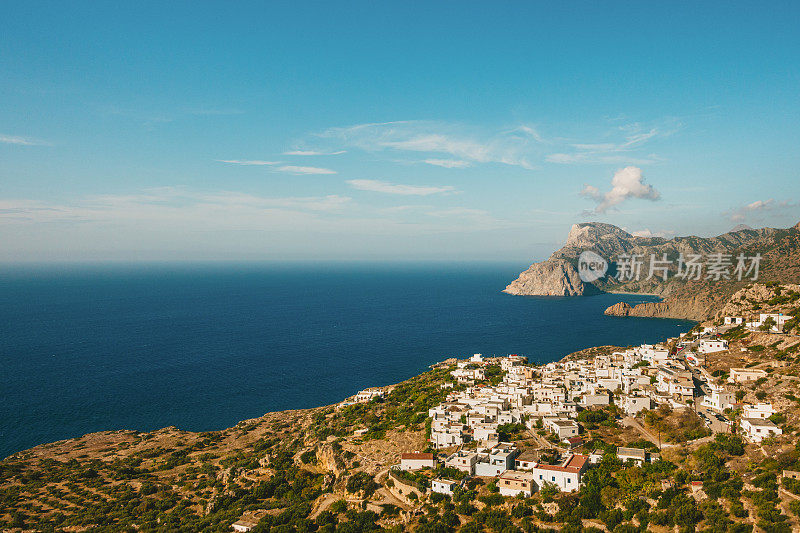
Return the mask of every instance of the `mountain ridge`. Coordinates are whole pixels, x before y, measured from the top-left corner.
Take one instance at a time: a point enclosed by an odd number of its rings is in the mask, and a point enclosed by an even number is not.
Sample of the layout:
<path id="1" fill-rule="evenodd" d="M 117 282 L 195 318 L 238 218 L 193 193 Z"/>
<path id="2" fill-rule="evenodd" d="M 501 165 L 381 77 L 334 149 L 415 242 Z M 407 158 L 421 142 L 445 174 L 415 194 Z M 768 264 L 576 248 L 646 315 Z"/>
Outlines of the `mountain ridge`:
<path id="1" fill-rule="evenodd" d="M 605 292 L 639 293 L 653 294 L 663 298 L 662 302 L 626 309 L 609 308 L 610 313 L 625 316 L 647 316 L 701 320 L 708 318 L 710 310 L 716 302 L 723 300 L 753 280 L 743 276 L 741 282 L 734 274 L 731 280 L 707 278 L 704 270 L 698 280 L 688 280 L 678 276 L 678 258 L 696 255 L 707 257 L 713 254 L 724 254 L 731 263 L 728 273 L 733 274 L 740 253 L 749 261 L 760 254 L 758 281 L 800 282 L 800 223 L 786 229 L 737 227 L 730 231 L 714 237 L 682 236 L 669 238 L 636 236 L 614 225 L 598 222 L 573 224 L 564 246 L 556 251 L 545 261 L 534 263 L 503 289 L 507 294 L 529 296 L 584 296 Z M 579 275 L 578 260 L 581 252 L 591 251 L 605 259 L 609 266 L 607 275 L 592 282 L 583 281 Z M 627 279 L 620 275 L 619 268 L 626 266 L 613 259 L 624 255 L 641 257 L 642 262 L 638 279 Z M 648 268 L 652 256 L 659 261 L 665 254 L 669 263 L 666 282 L 661 278 L 663 271 L 651 273 Z"/>

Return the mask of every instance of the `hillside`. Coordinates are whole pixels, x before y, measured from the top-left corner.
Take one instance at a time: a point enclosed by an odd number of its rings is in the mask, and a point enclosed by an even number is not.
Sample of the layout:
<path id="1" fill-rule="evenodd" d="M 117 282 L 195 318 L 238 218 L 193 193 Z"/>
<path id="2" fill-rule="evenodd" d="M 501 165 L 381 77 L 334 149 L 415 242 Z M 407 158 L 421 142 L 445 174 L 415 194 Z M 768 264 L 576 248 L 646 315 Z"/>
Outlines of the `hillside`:
<path id="1" fill-rule="evenodd" d="M 581 296 L 604 292 L 616 292 L 654 294 L 663 297 L 662 302 L 624 310 L 624 315 L 681 318 L 701 320 L 709 317 L 712 309 L 718 306 L 736 291 L 752 282 L 752 272 L 739 282 L 735 273 L 736 257 L 742 254 L 749 260 L 745 266 L 750 267 L 750 258 L 761 254 L 758 281 L 800 282 L 800 224 L 787 229 L 762 228 L 755 230 L 743 226 L 720 236 L 706 238 L 691 236 L 667 239 L 658 237 L 637 237 L 613 225 L 595 222 L 574 225 L 570 231 L 565 246 L 555 252 L 545 261 L 533 264 L 503 290 L 512 295 Z M 707 268 L 701 270 L 700 279 L 689 279 L 678 276 L 678 258 L 699 255 L 706 264 L 711 254 L 724 254 L 730 256 L 731 265 L 726 269 L 731 279 L 707 277 Z M 608 261 L 607 275 L 589 283 L 580 280 L 578 265 L 579 254 L 588 251 L 593 252 Z M 623 254 L 640 256 L 642 263 L 638 278 L 626 275 L 619 259 Z M 668 262 L 666 281 L 662 279 L 663 271 L 654 270 L 654 276 L 648 279 L 651 254 L 659 261 L 665 254 Z"/>

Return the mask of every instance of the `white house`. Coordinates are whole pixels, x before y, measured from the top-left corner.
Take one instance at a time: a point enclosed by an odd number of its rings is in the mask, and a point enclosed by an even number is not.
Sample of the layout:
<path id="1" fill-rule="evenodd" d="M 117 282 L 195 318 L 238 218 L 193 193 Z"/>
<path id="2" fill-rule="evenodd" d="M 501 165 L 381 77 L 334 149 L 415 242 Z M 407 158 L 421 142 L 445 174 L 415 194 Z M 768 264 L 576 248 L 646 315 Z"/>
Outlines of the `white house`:
<path id="1" fill-rule="evenodd" d="M 452 496 L 454 489 L 459 485 L 458 482 L 448 479 L 436 478 L 431 481 L 431 488 L 432 492 L 443 494 L 450 495 Z"/>
<path id="2" fill-rule="evenodd" d="M 475 464 L 477 463 L 478 457 L 478 453 L 464 450 L 459 450 L 448 457 L 445 461 L 445 466 L 455 468 L 464 472 L 470 475 L 475 475 Z"/>
<path id="3" fill-rule="evenodd" d="M 717 339 L 713 340 L 706 339 L 699 341 L 699 346 L 698 348 L 699 352 L 705 354 L 714 353 L 727 350 L 728 348 L 728 342 L 723 339 Z"/>
<path id="4" fill-rule="evenodd" d="M 759 443 L 766 438 L 782 434 L 782 430 L 771 421 L 767 419 L 747 418 L 742 418 L 740 424 L 742 430 L 747 439 L 755 443 Z"/>
<path id="5" fill-rule="evenodd" d="M 667 366 L 660 366 L 656 378 L 656 385 L 659 392 L 682 397 L 693 397 L 694 391 L 694 387 L 691 372 Z"/>
<path id="6" fill-rule="evenodd" d="M 498 423 L 487 423 L 482 423 L 471 424 L 471 427 L 473 431 L 473 438 L 477 441 L 498 441 L 498 435 L 497 431 Z"/>
<path id="7" fill-rule="evenodd" d="M 743 317 L 739 317 L 728 316 L 724 317 L 724 325 L 735 326 L 742 325 L 745 321 Z"/>
<path id="8" fill-rule="evenodd" d="M 594 393 L 588 393 L 584 394 L 580 404 L 584 407 L 589 407 L 598 405 L 601 406 L 609 405 L 610 401 L 610 394 L 607 392 L 598 390 Z"/>
<path id="9" fill-rule="evenodd" d="M 747 404 L 742 407 L 742 417 L 754 419 L 766 419 L 776 413 L 776 412 L 771 403 L 760 403 L 758 404 Z"/>
<path id="10" fill-rule="evenodd" d="M 579 489 L 582 477 L 588 467 L 588 456 L 577 454 L 570 454 L 566 460 L 560 465 L 550 465 L 537 463 L 532 470 L 534 482 L 541 488 L 546 483 L 555 484 L 561 491 L 570 492 Z"/>
<path id="11" fill-rule="evenodd" d="M 422 453 L 415 452 L 411 453 L 403 453 L 401 456 L 400 470 L 417 470 L 425 468 L 435 468 L 436 464 L 436 459 L 432 453 Z"/>
<path id="12" fill-rule="evenodd" d="M 761 313 L 758 321 L 746 322 L 746 327 L 754 329 L 759 328 L 764 325 L 767 320 L 771 318 L 774 322 L 770 329 L 773 332 L 781 332 L 785 323 L 793 318 L 789 315 L 784 315 L 781 313 L 774 314 L 766 313 Z"/>
<path id="13" fill-rule="evenodd" d="M 579 427 L 578 423 L 567 418 L 545 418 L 543 421 L 545 426 L 551 430 L 560 440 L 566 438 L 578 435 L 579 431 Z"/>
<path id="14" fill-rule="evenodd" d="M 755 381 L 768 375 L 764 370 L 748 368 L 730 368 L 730 374 L 727 381 L 730 383 L 745 383 L 751 381 Z"/>
<path id="15" fill-rule="evenodd" d="M 247 518 L 243 518 L 231 524 L 233 531 L 243 533 L 252 531 L 258 524 L 258 522 Z"/>
<path id="16" fill-rule="evenodd" d="M 499 443 L 493 447 L 488 449 L 479 449 L 477 453 L 477 462 L 475 463 L 474 474 L 477 476 L 494 477 L 508 470 L 513 469 L 515 464 L 514 460 L 520 451 L 512 444 L 508 443 Z"/>
<path id="17" fill-rule="evenodd" d="M 711 394 L 704 397 L 701 405 L 705 407 L 713 409 L 720 412 L 727 408 L 731 407 L 735 402 L 735 395 L 733 392 L 717 387 L 711 389 Z"/>
<path id="18" fill-rule="evenodd" d="M 436 429 L 432 428 L 430 442 L 436 448 L 443 448 L 461 445 L 467 442 L 471 439 L 471 432 L 467 426 L 461 423 L 447 422 L 441 427 Z"/>
<path id="19" fill-rule="evenodd" d="M 651 399 L 646 396 L 629 395 L 624 397 L 623 402 L 623 409 L 628 416 L 635 416 L 642 410 L 651 408 Z"/>
<path id="20" fill-rule="evenodd" d="M 663 363 L 669 359 L 669 350 L 663 347 L 644 344 L 638 348 L 638 351 L 644 361 L 648 361 L 651 365 L 655 365 Z"/>
<path id="21" fill-rule="evenodd" d="M 356 396 L 356 402 L 361 403 L 367 403 L 374 398 L 383 398 L 385 395 L 384 391 L 379 389 L 365 389 L 358 392 Z"/>
<path id="22" fill-rule="evenodd" d="M 485 379 L 485 373 L 483 368 L 467 369 L 469 368 L 457 368 L 450 373 L 458 382 L 462 383 L 467 382 L 473 380 L 481 380 Z"/>

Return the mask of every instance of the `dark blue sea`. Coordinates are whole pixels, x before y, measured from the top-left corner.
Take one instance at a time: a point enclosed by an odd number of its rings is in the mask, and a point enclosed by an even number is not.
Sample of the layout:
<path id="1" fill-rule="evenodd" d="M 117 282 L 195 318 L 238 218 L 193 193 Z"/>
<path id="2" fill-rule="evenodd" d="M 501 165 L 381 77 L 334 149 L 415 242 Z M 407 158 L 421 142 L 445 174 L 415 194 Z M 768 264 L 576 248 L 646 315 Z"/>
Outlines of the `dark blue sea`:
<path id="1" fill-rule="evenodd" d="M 527 264 L 364 264 L 296 264 L 1 267 L 0 272 L 0 457 L 35 445 L 101 430 L 122 429 L 150 430 L 172 425 L 189 430 L 222 429 L 270 411 L 332 404 L 367 386 L 391 384 L 420 373 L 433 363 L 456 355 L 521 353 L 538 362 L 552 361 L 578 349 L 605 344 L 627 345 L 656 341 L 689 329 L 693 323 L 677 320 L 605 317 L 601 312 L 620 299 L 632 303 L 655 300 L 651 297 L 608 295 L 579 298 L 514 297 L 500 292 Z"/>

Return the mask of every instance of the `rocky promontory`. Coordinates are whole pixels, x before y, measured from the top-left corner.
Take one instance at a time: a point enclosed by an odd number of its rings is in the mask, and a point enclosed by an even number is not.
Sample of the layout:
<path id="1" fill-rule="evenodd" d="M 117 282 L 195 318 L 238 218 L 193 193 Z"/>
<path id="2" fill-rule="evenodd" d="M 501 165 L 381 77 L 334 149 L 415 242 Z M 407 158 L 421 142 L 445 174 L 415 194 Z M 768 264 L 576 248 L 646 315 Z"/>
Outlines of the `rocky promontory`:
<path id="1" fill-rule="evenodd" d="M 534 263 L 515 280 L 505 288 L 504 292 L 515 295 L 560 296 L 579 296 L 591 294 L 596 294 L 600 292 L 596 287 L 581 280 L 577 270 L 573 265 L 563 260 L 551 260 L 540 263 Z"/>

